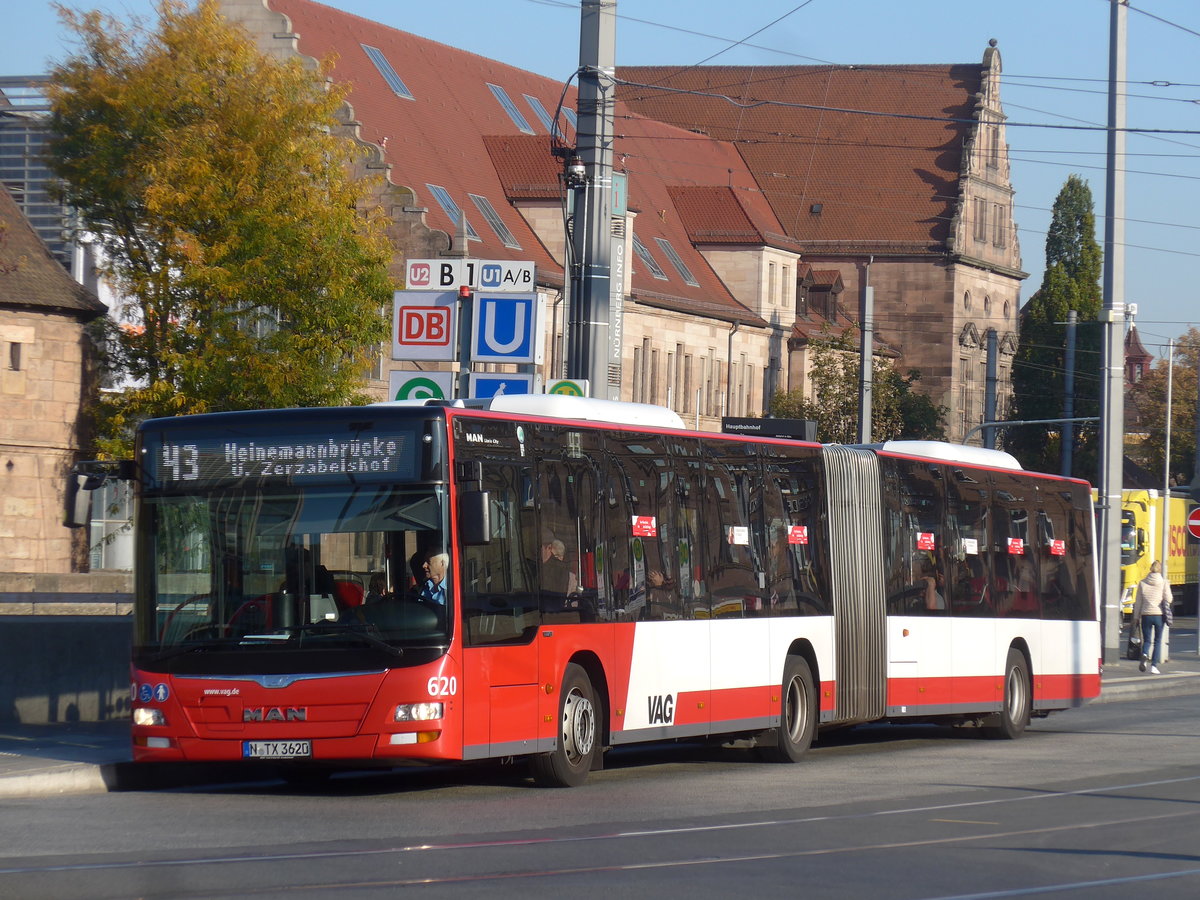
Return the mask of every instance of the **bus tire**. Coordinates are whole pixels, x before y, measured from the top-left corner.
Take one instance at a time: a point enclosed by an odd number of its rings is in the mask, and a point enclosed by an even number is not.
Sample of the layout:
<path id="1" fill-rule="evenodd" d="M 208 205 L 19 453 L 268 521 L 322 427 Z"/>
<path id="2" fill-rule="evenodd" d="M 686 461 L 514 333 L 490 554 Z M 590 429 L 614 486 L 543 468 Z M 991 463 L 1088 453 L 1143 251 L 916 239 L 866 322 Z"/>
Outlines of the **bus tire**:
<path id="1" fill-rule="evenodd" d="M 815 732 L 817 717 L 817 696 L 811 670 L 806 660 L 798 656 L 793 655 L 788 657 L 785 665 L 781 696 L 781 714 L 779 727 L 765 733 L 760 739 L 759 753 L 765 759 L 772 762 L 791 763 L 798 762 L 811 745 Z"/>
<path id="2" fill-rule="evenodd" d="M 1027 664 L 1024 655 L 1015 648 L 1009 648 L 1005 670 L 1003 706 L 1000 712 L 987 720 L 984 731 L 988 738 L 1012 740 L 1020 737 L 1031 719 L 1031 683 Z"/>
<path id="3" fill-rule="evenodd" d="M 585 783 L 599 749 L 597 742 L 599 724 L 598 707 L 593 687 L 584 669 L 576 664 L 568 664 L 564 673 L 559 706 L 559 730 L 556 748 L 552 751 L 534 756 L 531 761 L 533 777 L 536 784 L 543 787 L 574 787 Z"/>

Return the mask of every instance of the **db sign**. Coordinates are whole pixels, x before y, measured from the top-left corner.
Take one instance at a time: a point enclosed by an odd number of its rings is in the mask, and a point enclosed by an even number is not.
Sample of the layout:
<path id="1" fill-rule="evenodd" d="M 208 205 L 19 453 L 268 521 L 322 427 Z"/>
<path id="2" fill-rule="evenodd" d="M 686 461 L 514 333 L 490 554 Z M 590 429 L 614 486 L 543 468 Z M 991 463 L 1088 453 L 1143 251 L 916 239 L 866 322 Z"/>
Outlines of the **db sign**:
<path id="1" fill-rule="evenodd" d="M 456 341 L 457 306 L 458 298 L 455 291 L 396 291 L 394 297 L 392 360 L 434 360 L 449 361 L 455 359 Z"/>

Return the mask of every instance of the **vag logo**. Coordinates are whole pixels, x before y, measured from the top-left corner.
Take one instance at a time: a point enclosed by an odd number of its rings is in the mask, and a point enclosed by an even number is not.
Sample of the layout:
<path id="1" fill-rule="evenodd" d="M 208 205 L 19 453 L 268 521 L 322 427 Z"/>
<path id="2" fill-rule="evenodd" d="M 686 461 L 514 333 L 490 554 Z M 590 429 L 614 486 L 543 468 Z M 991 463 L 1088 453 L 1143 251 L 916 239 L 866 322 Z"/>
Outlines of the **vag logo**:
<path id="1" fill-rule="evenodd" d="M 674 702 L 673 695 L 648 696 L 648 720 L 650 724 L 673 724 Z"/>
<path id="2" fill-rule="evenodd" d="M 260 722 L 307 721 L 307 708 L 287 707 L 260 707 L 252 708 L 248 707 L 243 709 L 243 722 Z"/>

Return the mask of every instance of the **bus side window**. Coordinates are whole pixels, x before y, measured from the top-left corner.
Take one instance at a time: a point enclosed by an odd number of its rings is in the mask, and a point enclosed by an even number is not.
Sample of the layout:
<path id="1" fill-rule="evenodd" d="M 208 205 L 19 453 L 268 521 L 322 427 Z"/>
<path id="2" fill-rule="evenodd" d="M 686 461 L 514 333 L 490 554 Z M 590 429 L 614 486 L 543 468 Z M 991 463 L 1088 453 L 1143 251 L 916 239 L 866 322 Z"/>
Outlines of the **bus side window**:
<path id="1" fill-rule="evenodd" d="M 536 594 L 530 583 L 527 563 L 533 520 L 525 515 L 524 499 L 531 476 L 529 467 L 484 461 L 481 489 L 489 493 L 490 540 L 485 544 L 460 546 L 458 556 L 460 573 L 464 635 L 467 645 L 522 642 L 532 640 L 540 621 Z"/>
<path id="2" fill-rule="evenodd" d="M 677 617 L 677 592 L 673 593 L 667 577 L 670 567 L 663 557 L 661 541 L 665 540 L 672 508 L 672 475 L 665 445 L 661 438 L 638 433 L 611 431 L 604 436 L 613 466 L 609 480 L 620 494 L 608 508 L 609 533 L 614 559 L 613 577 L 614 591 L 625 593 L 625 606 L 616 613 L 620 620 Z M 662 579 L 659 585 L 651 584 Z"/>

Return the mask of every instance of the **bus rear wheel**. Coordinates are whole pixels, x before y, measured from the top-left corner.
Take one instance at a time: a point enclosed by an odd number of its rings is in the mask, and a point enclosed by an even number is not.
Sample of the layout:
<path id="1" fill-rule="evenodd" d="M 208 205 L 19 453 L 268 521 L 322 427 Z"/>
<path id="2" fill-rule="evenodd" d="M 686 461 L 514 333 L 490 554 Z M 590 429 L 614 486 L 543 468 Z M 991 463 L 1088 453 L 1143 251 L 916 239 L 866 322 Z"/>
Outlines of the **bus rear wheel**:
<path id="1" fill-rule="evenodd" d="M 817 715 L 816 692 L 813 677 L 807 661 L 798 656 L 789 656 L 785 665 L 782 687 L 780 726 L 760 736 L 759 753 L 767 761 L 787 763 L 797 762 L 810 747 L 815 733 Z"/>
<path id="2" fill-rule="evenodd" d="M 533 757 L 531 763 L 535 783 L 544 787 L 574 787 L 584 783 L 593 765 L 597 751 L 598 715 L 594 689 L 584 669 L 576 664 L 569 664 L 566 668 L 560 694 L 559 729 L 556 749 Z"/>
<path id="3" fill-rule="evenodd" d="M 1017 649 L 1010 647 L 1007 658 L 1005 672 L 1003 706 L 1000 712 L 986 721 L 984 731 L 986 736 L 995 739 L 1015 739 L 1021 736 L 1029 722 L 1031 711 L 1031 687 L 1028 669 L 1024 655 Z"/>

